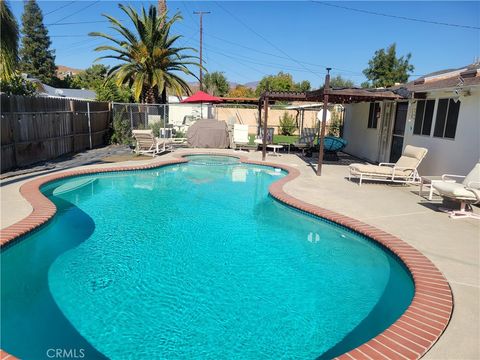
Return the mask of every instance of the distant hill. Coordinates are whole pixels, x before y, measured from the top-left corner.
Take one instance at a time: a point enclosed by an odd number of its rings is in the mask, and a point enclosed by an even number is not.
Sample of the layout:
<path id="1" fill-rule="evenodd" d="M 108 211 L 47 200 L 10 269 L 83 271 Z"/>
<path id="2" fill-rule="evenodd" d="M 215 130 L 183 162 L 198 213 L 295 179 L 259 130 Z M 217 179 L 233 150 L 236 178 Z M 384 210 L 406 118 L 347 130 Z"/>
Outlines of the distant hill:
<path id="1" fill-rule="evenodd" d="M 82 69 L 77 69 L 62 65 L 57 65 L 56 76 L 61 79 L 63 79 L 68 75 L 73 76 L 71 75 L 75 75 L 83 71 Z"/>
<path id="2" fill-rule="evenodd" d="M 244 86 L 253 89 L 254 91 L 257 85 L 258 85 L 259 81 L 254 81 L 243 84 L 241 84 L 234 82 L 229 82 L 229 87 L 232 89 L 239 85 L 243 85 Z M 189 82 L 188 84 L 192 90 L 194 92 L 198 90 L 199 88 L 199 83 L 197 82 Z"/>
<path id="3" fill-rule="evenodd" d="M 252 81 L 254 82 L 249 82 L 244 84 L 244 86 L 245 86 L 254 90 L 255 90 L 258 85 L 260 81 Z"/>

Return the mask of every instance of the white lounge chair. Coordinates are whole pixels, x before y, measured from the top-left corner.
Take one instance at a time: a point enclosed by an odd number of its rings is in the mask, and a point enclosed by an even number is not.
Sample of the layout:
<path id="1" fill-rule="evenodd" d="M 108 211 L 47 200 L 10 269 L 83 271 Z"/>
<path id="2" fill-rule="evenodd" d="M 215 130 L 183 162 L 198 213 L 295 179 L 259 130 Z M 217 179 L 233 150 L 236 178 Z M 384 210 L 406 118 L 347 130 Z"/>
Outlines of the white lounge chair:
<path id="1" fill-rule="evenodd" d="M 428 149 L 424 148 L 407 145 L 400 159 L 395 163 L 381 163 L 378 165 L 354 163 L 349 166 L 350 173 L 349 176 L 349 181 L 353 178 L 359 178 L 359 185 L 362 185 L 362 180 L 366 179 L 376 181 L 381 181 L 399 183 L 418 183 L 420 179 L 417 169 L 423 159 L 427 155 Z"/>
<path id="2" fill-rule="evenodd" d="M 471 208 L 472 204 L 480 203 L 480 161 L 474 167 L 467 176 L 448 174 L 441 175 L 443 181 L 439 181 L 432 183 L 432 187 L 443 197 L 452 200 L 460 202 L 460 210 L 449 210 L 441 208 L 441 210 L 449 213 L 451 218 L 455 219 L 469 217 L 480 219 L 480 214 L 474 214 Z M 463 179 L 462 183 L 454 182 L 458 179 Z"/>
<path id="3" fill-rule="evenodd" d="M 136 141 L 136 145 L 135 152 L 138 154 L 151 154 L 152 157 L 169 149 L 172 143 L 172 139 L 163 139 L 155 137 L 152 130 L 133 130 L 132 133 Z"/>
<path id="4" fill-rule="evenodd" d="M 256 149 L 256 145 L 250 145 L 249 142 L 249 135 L 248 133 L 249 127 L 248 125 L 238 124 L 234 124 L 233 135 L 233 142 L 235 150 L 251 149 L 252 147 Z"/>

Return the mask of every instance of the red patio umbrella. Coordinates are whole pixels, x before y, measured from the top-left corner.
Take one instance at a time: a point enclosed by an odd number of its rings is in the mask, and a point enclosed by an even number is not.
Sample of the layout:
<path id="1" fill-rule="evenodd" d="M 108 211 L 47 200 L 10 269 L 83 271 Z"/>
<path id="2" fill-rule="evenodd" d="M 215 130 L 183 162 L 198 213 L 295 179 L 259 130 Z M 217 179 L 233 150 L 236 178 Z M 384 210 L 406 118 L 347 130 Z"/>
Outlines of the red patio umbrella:
<path id="1" fill-rule="evenodd" d="M 222 99 L 208 94 L 202 91 L 198 91 L 191 96 L 181 101 L 181 103 L 200 103 L 201 105 L 201 116 L 203 119 L 203 103 L 220 103 L 223 101 Z"/>
<path id="2" fill-rule="evenodd" d="M 181 101 L 181 103 L 219 103 L 223 101 L 221 98 L 210 95 L 202 91 L 198 91 L 191 96 Z"/>

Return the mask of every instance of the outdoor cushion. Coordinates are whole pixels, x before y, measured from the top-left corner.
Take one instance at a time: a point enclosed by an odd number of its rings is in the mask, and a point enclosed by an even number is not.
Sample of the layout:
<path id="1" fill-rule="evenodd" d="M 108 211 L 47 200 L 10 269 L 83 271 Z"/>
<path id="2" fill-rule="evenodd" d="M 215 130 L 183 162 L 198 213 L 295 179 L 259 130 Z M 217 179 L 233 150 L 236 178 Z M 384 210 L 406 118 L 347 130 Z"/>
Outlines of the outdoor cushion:
<path id="1" fill-rule="evenodd" d="M 418 166 L 419 162 L 427 153 L 427 149 L 418 147 L 410 146 L 412 145 L 407 145 L 404 150 L 402 155 L 396 164 L 397 167 L 410 168 L 415 168 Z"/>
<path id="2" fill-rule="evenodd" d="M 366 174 L 372 174 L 384 176 L 392 176 L 394 168 L 390 166 L 382 166 L 367 164 L 354 163 L 350 165 L 350 169 L 356 172 Z M 409 176 L 413 170 L 397 169 L 395 171 L 395 175 L 405 177 Z"/>
<path id="3" fill-rule="evenodd" d="M 426 148 L 411 146 L 413 145 L 407 145 L 404 150 L 402 156 L 410 157 L 419 160 L 423 159 L 428 150 Z"/>
<path id="4" fill-rule="evenodd" d="M 474 192 L 466 189 L 465 185 L 458 183 L 440 182 L 436 182 L 431 185 L 443 196 L 455 199 L 472 200 L 476 200 L 477 198 Z"/>
<path id="5" fill-rule="evenodd" d="M 468 184 L 472 182 L 477 182 L 469 186 L 476 189 L 480 189 L 480 163 L 477 163 L 467 176 L 465 178 L 462 183 L 466 186 L 468 186 Z"/>

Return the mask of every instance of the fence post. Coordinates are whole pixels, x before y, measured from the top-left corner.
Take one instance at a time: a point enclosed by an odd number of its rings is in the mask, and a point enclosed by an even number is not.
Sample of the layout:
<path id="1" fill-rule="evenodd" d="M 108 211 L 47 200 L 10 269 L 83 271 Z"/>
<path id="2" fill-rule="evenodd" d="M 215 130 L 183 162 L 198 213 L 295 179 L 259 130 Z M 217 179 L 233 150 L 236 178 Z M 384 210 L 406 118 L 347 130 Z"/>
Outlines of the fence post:
<path id="1" fill-rule="evenodd" d="M 133 118 L 132 109 L 131 105 L 129 105 L 130 117 L 131 127 L 131 131 L 133 131 L 133 126 L 134 128 L 133 122 Z"/>
<path id="2" fill-rule="evenodd" d="M 75 153 L 76 151 L 76 140 L 77 136 L 75 120 L 75 104 L 73 100 L 71 100 L 69 101 L 71 116 L 71 131 L 73 136 L 72 139 L 72 152 Z"/>
<path id="3" fill-rule="evenodd" d="M 94 148 L 93 147 L 92 144 L 92 138 L 91 123 L 90 108 L 90 104 L 91 103 L 87 102 L 87 115 L 88 121 L 89 135 L 89 139 L 90 149 Z"/>
<path id="4" fill-rule="evenodd" d="M 148 105 L 145 105 L 145 129 L 147 129 L 149 124 L 148 121 Z"/>
<path id="5" fill-rule="evenodd" d="M 16 146 L 17 139 L 16 122 L 14 116 L 8 116 L 7 121 L 9 121 L 10 129 L 10 135 L 12 140 L 13 146 L 13 164 L 12 168 L 14 168 L 18 167 L 17 156 L 17 144 Z M 3 113 L 2 115 L 2 119 L 5 120 Z"/>

